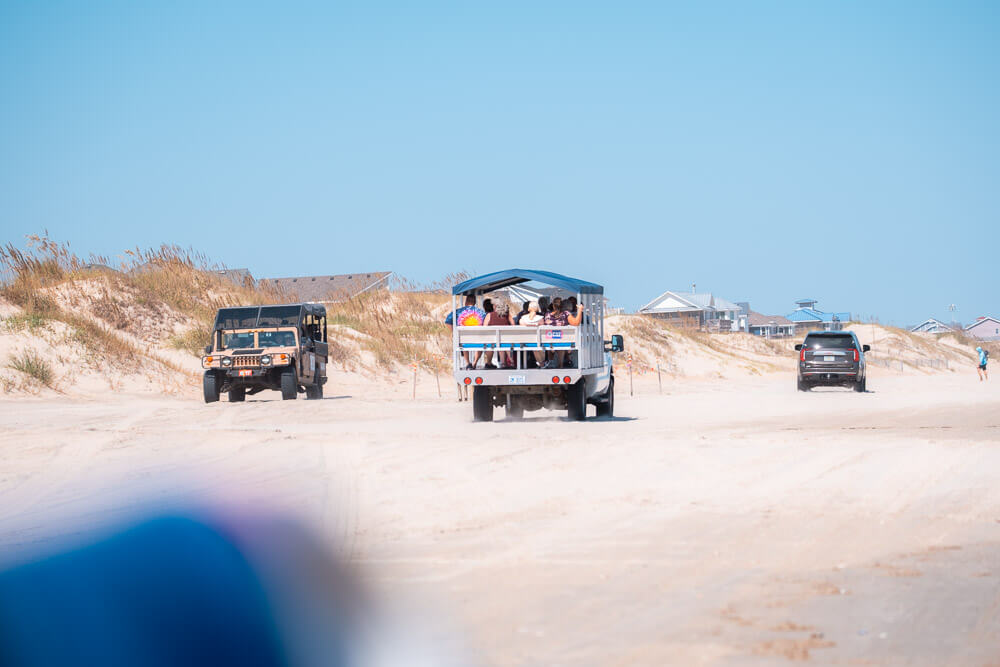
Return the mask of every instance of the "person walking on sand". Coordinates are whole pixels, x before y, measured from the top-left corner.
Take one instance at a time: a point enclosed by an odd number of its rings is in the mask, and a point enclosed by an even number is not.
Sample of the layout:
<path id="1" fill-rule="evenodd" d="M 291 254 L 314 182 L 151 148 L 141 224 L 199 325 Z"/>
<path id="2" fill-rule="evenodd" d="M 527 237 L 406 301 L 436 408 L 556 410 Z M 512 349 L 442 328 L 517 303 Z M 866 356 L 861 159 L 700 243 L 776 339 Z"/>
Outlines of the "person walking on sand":
<path id="1" fill-rule="evenodd" d="M 987 364 L 989 354 L 981 346 L 976 348 L 976 352 L 978 353 L 978 363 L 977 370 L 980 381 L 988 380 Z"/>

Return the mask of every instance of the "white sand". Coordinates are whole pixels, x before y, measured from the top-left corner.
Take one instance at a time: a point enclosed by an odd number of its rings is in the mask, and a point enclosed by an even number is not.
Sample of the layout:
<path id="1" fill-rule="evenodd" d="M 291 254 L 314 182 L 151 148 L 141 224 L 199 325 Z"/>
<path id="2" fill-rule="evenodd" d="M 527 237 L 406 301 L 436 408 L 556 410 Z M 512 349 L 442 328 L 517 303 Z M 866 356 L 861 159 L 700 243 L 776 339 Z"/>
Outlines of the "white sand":
<path id="1" fill-rule="evenodd" d="M 425 383 L 418 401 L 406 400 L 407 389 L 336 373 L 323 402 L 282 402 L 271 392 L 238 404 L 203 405 L 193 393 L 183 398 L 117 394 L 91 398 L 0 396 L 0 550 L 9 560 L 48 546 L 54 531 L 80 532 L 136 514 L 142 504 L 180 498 L 193 504 L 238 504 L 291 511 L 327 536 L 344 557 L 362 566 L 374 588 L 398 597 L 421 600 L 454 618 L 487 665 L 767 664 L 804 657 L 821 664 L 983 664 L 998 657 L 1000 623 L 1000 377 L 980 385 L 971 366 L 965 374 L 897 375 L 872 367 L 868 395 L 833 389 L 798 394 L 790 373 L 726 382 L 666 382 L 665 395 L 657 395 L 655 377 L 640 378 L 635 399 L 620 379 L 616 421 L 564 422 L 560 413 L 532 413 L 522 422 L 471 423 L 471 404 L 441 398 Z"/>

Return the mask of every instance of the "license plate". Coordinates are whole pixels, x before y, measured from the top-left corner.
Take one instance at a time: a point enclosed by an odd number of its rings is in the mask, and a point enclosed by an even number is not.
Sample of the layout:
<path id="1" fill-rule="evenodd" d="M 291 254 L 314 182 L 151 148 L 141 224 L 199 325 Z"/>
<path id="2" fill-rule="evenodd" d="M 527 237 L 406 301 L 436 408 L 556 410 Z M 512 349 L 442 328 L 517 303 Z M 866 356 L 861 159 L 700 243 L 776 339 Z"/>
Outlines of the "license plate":
<path id="1" fill-rule="evenodd" d="M 242 370 L 238 371 L 238 376 L 241 377 L 249 377 L 253 375 L 253 371 L 251 370 Z"/>
<path id="2" fill-rule="evenodd" d="M 525 384 L 526 376 L 520 375 L 508 375 L 508 383 L 511 384 L 521 384 L 521 385 Z"/>
<path id="3" fill-rule="evenodd" d="M 824 356 L 824 361 L 829 362 L 831 362 L 835 360 L 835 357 L 833 356 Z"/>

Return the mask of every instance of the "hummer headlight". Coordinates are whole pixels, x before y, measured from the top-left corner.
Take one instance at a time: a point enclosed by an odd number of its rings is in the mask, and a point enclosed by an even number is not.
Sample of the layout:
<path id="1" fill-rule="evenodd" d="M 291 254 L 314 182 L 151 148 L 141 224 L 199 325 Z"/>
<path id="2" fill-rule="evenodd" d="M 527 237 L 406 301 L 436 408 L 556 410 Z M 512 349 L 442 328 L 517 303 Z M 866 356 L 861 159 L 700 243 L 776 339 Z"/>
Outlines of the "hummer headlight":
<path id="1" fill-rule="evenodd" d="M 265 354 L 260 357 L 260 361 L 261 365 L 270 365 L 272 360 L 271 355 L 267 354 Z"/>
<path id="2" fill-rule="evenodd" d="M 222 366 L 223 366 L 227 367 L 232 366 L 233 361 L 231 357 L 223 357 L 221 361 Z"/>

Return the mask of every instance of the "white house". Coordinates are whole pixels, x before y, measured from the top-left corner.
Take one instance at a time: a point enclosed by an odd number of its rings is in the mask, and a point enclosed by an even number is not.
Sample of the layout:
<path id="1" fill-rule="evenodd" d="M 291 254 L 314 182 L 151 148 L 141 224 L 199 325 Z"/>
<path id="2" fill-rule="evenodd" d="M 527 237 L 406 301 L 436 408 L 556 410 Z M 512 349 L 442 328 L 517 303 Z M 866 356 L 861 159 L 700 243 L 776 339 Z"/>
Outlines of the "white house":
<path id="1" fill-rule="evenodd" d="M 742 310 L 737 304 L 709 293 L 701 293 L 677 291 L 666 291 L 644 306 L 639 309 L 639 313 L 666 320 L 675 325 L 692 328 L 706 329 L 710 331 L 736 331 L 738 324 L 738 316 Z"/>
<path id="2" fill-rule="evenodd" d="M 965 329 L 966 334 L 977 339 L 987 341 L 1000 340 L 1000 319 L 989 316 L 983 316 L 978 318 L 973 324 L 968 325 Z"/>
<path id="3" fill-rule="evenodd" d="M 934 318 L 930 318 L 908 330 L 911 332 L 920 333 L 939 334 L 952 332 L 956 331 L 952 327 Z"/>

